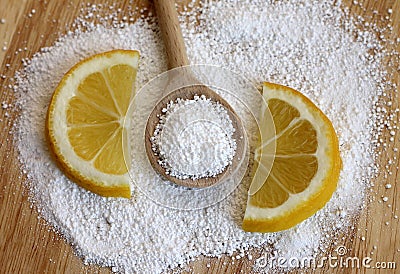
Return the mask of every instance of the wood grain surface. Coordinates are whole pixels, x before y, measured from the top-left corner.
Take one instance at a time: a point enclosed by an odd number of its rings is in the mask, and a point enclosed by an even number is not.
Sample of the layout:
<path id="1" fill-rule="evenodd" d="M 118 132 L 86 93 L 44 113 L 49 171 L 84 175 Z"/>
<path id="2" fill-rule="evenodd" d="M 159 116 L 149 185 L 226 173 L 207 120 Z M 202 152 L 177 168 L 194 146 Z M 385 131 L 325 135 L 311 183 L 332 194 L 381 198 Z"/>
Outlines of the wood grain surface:
<path id="1" fill-rule="evenodd" d="M 13 138 L 10 131 L 18 113 L 10 112 L 6 115 L 7 109 L 0 109 L 0 273 L 109 273 L 110 269 L 93 266 L 85 266 L 80 258 L 75 256 L 72 249 L 61 237 L 57 235 L 39 218 L 36 210 L 32 208 L 23 185 L 25 178 L 21 173 Z M 0 102 L 13 103 L 15 99 L 8 86 L 13 84 L 12 78 L 16 71 L 22 68 L 22 58 L 30 58 L 43 47 L 52 45 L 57 38 L 68 29 L 79 14 L 81 8 L 88 3 L 82 0 L 0 0 L 0 19 L 4 19 L 5 23 L 0 23 L 0 75 L 5 75 L 5 79 L 0 78 Z M 371 191 L 374 197 L 367 208 L 362 210 L 361 217 L 354 221 L 353 233 L 346 232 L 338 237 L 338 244 L 349 248 L 349 254 L 360 257 L 370 256 L 374 261 L 389 262 L 397 262 L 397 270 L 357 269 L 319 269 L 314 272 L 341 273 L 400 273 L 400 229 L 399 218 L 395 219 L 394 215 L 400 215 L 399 209 L 400 193 L 399 189 L 398 152 L 382 150 L 377 162 L 383 166 L 397 154 L 397 162 L 391 166 L 392 175 L 385 178 L 384 172 L 377 178 Z M 390 38 L 400 37 L 400 0 L 360 0 L 358 1 L 343 1 L 342 6 L 349 8 L 352 15 L 361 15 L 368 21 L 386 26 L 390 19 L 393 30 Z M 225 256 L 219 259 L 213 258 L 200 258 L 189 265 L 194 273 L 250 273 L 253 262 L 243 258 L 232 263 L 231 257 Z M 147 1 L 114 0 L 113 5 L 124 10 L 130 2 L 139 7 L 152 7 Z M 400 107 L 396 91 L 392 90 L 389 95 L 393 98 L 392 108 Z M 254 249 L 254 257 L 262 255 L 263 249 Z M 383 186 L 389 182 L 393 188 L 388 192 Z M 106 3 L 111 1 L 95 0 L 89 3 Z M 384 204 L 381 200 L 382 195 L 390 199 Z M 395 146 L 399 147 L 399 137 L 395 138 Z M 398 71 L 394 80 L 399 85 Z M 399 47 L 398 43 L 387 47 Z M 363 8 L 359 7 L 358 2 L 362 3 Z"/>

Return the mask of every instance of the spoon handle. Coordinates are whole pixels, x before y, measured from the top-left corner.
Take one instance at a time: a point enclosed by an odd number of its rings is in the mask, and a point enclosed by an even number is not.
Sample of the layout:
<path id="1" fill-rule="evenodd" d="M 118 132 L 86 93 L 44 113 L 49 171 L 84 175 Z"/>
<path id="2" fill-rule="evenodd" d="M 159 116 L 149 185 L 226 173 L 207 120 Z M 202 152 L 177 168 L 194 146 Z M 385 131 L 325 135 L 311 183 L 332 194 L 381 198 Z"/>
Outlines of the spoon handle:
<path id="1" fill-rule="evenodd" d="M 168 69 L 172 69 L 178 67 L 189 65 L 189 61 L 187 56 L 186 49 L 182 35 L 181 28 L 178 19 L 178 15 L 175 6 L 175 0 L 154 0 L 153 2 L 154 4 L 159 23 L 159 25 L 162 35 L 167 54 L 168 62 Z"/>

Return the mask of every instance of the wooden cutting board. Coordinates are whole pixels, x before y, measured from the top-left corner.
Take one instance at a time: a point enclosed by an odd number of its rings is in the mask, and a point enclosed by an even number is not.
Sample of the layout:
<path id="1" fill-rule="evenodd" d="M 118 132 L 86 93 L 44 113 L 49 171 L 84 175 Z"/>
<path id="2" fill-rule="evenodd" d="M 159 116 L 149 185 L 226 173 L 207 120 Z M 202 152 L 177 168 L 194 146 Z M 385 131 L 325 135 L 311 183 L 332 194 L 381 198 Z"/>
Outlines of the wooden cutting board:
<path id="1" fill-rule="evenodd" d="M 17 115 L 10 112 L 10 117 L 5 117 L 5 110 L 0 109 L 0 217 L 0 273 L 74 273 L 93 272 L 108 273 L 110 269 L 93 266 L 85 266 L 80 259 L 74 255 L 71 247 L 60 237 L 51 231 L 38 216 L 37 212 L 31 208 L 23 188 L 24 178 L 21 174 L 13 139 L 9 132 Z M 0 0 L 0 19 L 5 19 L 5 23 L 0 23 L 0 75 L 6 75 L 5 79 L 0 78 L 0 102 L 14 103 L 13 93 L 5 87 L 12 85 L 11 78 L 22 66 L 21 59 L 31 58 L 40 48 L 51 45 L 59 37 L 78 15 L 83 4 L 88 2 L 81 0 Z M 397 262 L 397 270 L 381 270 L 382 273 L 400 273 L 400 228 L 399 219 L 394 219 L 393 215 L 400 215 L 399 206 L 400 196 L 399 185 L 400 176 L 396 168 L 399 164 L 399 153 L 396 162 L 392 167 L 393 175 L 385 179 L 382 173 L 376 180 L 372 191 L 377 199 L 371 202 L 368 208 L 363 211 L 358 221 L 354 221 L 354 235 L 343 235 L 344 239 L 340 244 L 347 247 L 352 255 L 361 258 L 369 255 L 374 261 L 389 262 Z M 366 9 L 362 9 L 356 5 L 357 1 L 344 1 L 343 6 L 349 8 L 352 14 L 364 16 L 368 21 L 382 23 L 380 18 L 388 16 L 393 27 L 392 38 L 400 36 L 400 1 L 392 0 L 359 0 Z M 245 258 L 236 261 L 233 265 L 230 257 L 224 257 L 219 259 L 201 258 L 190 264 L 195 273 L 240 273 L 250 273 L 252 263 Z M 379 273 L 379 270 L 327 268 L 316 272 L 343 273 Z M 384 167 L 389 159 L 393 159 L 395 151 L 382 151 L 378 161 Z M 130 0 L 114 0 L 114 7 L 124 10 Z M 135 6 L 152 8 L 147 0 L 135 0 Z M 400 107 L 396 92 L 392 91 L 390 95 L 394 98 L 392 108 Z M 392 191 L 385 191 L 384 185 L 388 183 L 392 184 Z M 384 192 L 389 199 L 386 203 L 380 202 Z M 253 258 L 259 257 L 263 250 L 255 250 Z M 89 3 L 103 3 L 111 1 L 96 0 Z M 399 138 L 396 137 L 395 146 L 400 147 Z M 395 81 L 399 85 L 398 73 Z M 14 53 L 21 48 L 22 52 Z M 387 204 L 393 205 L 390 209 Z M 387 11 L 392 8 L 392 13 Z"/>

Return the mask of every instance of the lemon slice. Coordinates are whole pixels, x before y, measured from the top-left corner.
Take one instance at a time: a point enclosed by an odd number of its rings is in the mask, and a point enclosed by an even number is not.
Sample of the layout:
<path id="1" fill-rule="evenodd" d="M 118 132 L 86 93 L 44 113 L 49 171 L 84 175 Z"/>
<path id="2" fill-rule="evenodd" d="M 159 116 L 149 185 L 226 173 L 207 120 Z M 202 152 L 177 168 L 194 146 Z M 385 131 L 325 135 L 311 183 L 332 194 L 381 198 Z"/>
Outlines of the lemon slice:
<path id="1" fill-rule="evenodd" d="M 57 87 L 52 97 L 48 110 L 46 124 L 46 134 L 51 151 L 60 167 L 70 179 L 82 187 L 99 195 L 110 197 L 131 197 L 128 169 L 124 158 L 130 153 L 124 153 L 128 148 L 127 134 L 129 123 L 124 123 L 125 118 L 129 104 L 134 95 L 134 85 L 138 66 L 139 52 L 130 50 L 115 50 L 95 55 L 75 65 L 71 70 L 66 73 Z"/>
<path id="2" fill-rule="evenodd" d="M 252 182 L 253 192 L 249 194 L 243 225 L 244 231 L 259 232 L 273 232 L 287 229 L 294 226 L 311 216 L 325 205 L 331 197 L 336 188 L 342 164 L 339 152 L 338 139 L 330 120 L 308 99 L 299 92 L 287 87 L 270 83 L 263 83 L 263 95 L 271 112 L 274 121 L 276 134 L 272 139 L 262 141 L 261 147 L 256 154 L 257 169 Z M 263 153 L 272 142 L 276 147 L 276 155 Z M 268 176 L 262 168 L 272 165 L 270 161 L 274 161 Z M 254 190 L 254 185 L 260 185 Z"/>

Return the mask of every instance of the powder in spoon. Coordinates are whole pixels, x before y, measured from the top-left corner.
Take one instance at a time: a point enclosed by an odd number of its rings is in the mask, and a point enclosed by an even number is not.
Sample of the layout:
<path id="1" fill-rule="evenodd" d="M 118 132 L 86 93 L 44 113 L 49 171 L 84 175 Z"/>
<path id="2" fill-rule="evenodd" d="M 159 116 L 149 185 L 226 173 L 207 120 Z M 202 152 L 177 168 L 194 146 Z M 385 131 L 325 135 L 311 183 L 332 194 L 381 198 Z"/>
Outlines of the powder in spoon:
<path id="1" fill-rule="evenodd" d="M 159 158 L 159 163 L 166 171 L 166 173 L 179 179 L 196 179 L 210 177 L 214 177 L 224 171 L 232 162 L 236 149 L 236 142 L 233 136 L 235 129 L 226 109 L 220 104 L 202 95 L 196 96 L 192 99 L 178 99 L 167 104 L 159 118 L 159 123 L 156 127 L 154 134 L 150 139 L 152 144 L 152 149 Z"/>

